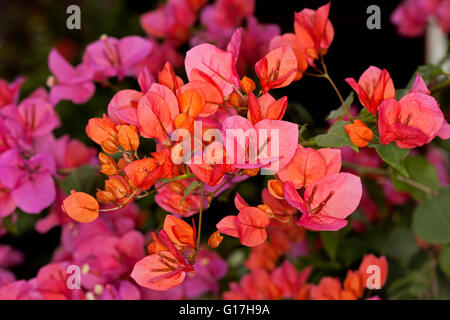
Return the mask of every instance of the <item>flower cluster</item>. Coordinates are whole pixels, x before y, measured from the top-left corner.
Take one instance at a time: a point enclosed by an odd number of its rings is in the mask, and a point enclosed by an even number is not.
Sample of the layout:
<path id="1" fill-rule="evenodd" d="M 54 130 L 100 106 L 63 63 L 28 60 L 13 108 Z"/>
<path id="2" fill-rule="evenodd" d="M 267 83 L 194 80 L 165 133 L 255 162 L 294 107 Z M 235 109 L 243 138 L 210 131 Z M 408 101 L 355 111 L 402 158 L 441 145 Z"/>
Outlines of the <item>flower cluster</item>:
<path id="1" fill-rule="evenodd" d="M 241 279 L 240 284 L 234 283 L 230 283 L 230 291 L 223 293 L 224 299 L 231 300 L 259 300 L 263 299 L 268 300 L 284 299 L 305 300 L 355 300 L 363 298 L 365 289 L 380 289 L 386 281 L 388 269 L 387 263 L 385 257 L 377 258 L 372 255 L 366 255 L 361 263 L 359 269 L 355 271 L 349 270 L 342 286 L 339 278 L 323 277 L 317 285 L 311 284 L 307 282 L 312 270 L 310 267 L 305 268 L 299 272 L 290 262 L 286 260 L 277 268 L 269 272 L 263 269 L 255 269 Z M 371 282 L 368 271 L 369 266 L 372 268 L 376 268 L 380 275 L 379 282 L 375 284 Z M 378 300 L 379 296 L 373 296 L 365 299 Z"/>

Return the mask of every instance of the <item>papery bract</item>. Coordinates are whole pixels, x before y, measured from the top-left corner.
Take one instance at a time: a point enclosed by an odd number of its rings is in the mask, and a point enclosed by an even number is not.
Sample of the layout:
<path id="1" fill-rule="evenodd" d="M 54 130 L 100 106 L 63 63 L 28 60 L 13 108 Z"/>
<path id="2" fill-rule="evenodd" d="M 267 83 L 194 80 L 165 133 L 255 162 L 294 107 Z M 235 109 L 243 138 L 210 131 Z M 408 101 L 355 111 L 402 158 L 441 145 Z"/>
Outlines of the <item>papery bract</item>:
<path id="1" fill-rule="evenodd" d="M 281 88 L 289 85 L 296 78 L 297 72 L 297 59 L 294 52 L 290 46 L 284 46 L 272 50 L 263 58 L 255 64 L 255 70 L 260 80 L 263 91 L 265 93 L 273 88 Z"/>
<path id="2" fill-rule="evenodd" d="M 299 195 L 293 183 L 289 181 L 286 182 L 284 190 L 285 194 L 285 198 L 288 203 L 298 209 L 303 213 L 297 223 L 299 225 L 311 230 L 324 231 L 336 231 L 346 226 L 348 222 L 344 219 L 356 209 L 361 199 L 362 193 L 362 186 L 360 178 L 354 175 L 347 173 L 338 173 L 323 177 L 312 184 L 305 190 L 303 198 Z"/>
<path id="3" fill-rule="evenodd" d="M 346 82 L 355 90 L 362 105 L 370 111 L 371 113 L 376 114 L 379 107 L 382 101 L 391 98 L 395 98 L 395 88 L 388 72 L 386 69 L 381 70 L 375 66 L 371 66 L 360 76 L 358 83 L 352 78 L 345 78 Z"/>
<path id="4" fill-rule="evenodd" d="M 334 29 L 328 18 L 330 7 L 330 3 L 329 3 L 315 10 L 307 9 L 307 8 L 295 14 L 295 22 L 294 20 L 295 33 L 305 50 L 306 55 L 311 59 L 317 59 L 321 55 L 325 55 L 333 40 L 334 36 Z"/>

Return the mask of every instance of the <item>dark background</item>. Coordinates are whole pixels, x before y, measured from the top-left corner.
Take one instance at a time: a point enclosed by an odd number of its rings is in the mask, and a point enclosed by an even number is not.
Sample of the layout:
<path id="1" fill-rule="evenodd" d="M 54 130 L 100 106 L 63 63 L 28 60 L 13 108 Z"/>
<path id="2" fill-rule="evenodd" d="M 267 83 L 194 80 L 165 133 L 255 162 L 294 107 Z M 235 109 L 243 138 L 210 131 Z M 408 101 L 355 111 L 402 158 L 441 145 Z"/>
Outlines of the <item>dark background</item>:
<path id="1" fill-rule="evenodd" d="M 0 1 L 0 77 L 11 81 L 19 75 L 27 77 L 22 92 L 22 98 L 38 87 L 44 85 L 48 76 L 47 57 L 51 47 L 55 46 L 66 55 L 73 64 L 79 63 L 85 46 L 103 34 L 119 37 L 134 34 L 145 36 L 139 24 L 139 15 L 157 6 L 155 1 L 121 1 L 117 0 L 75 1 L 20 1 Z M 389 21 L 390 15 L 399 2 L 374 0 L 333 0 L 330 17 L 335 29 L 335 38 L 326 57 L 329 72 L 345 98 L 351 89 L 343 80 L 347 77 L 357 78 L 371 65 L 388 69 L 396 87 L 401 88 L 405 86 L 419 64 L 423 64 L 423 38 L 407 39 L 396 34 L 394 26 Z M 59 227 L 44 235 L 40 235 L 31 230 L 38 216 L 19 215 L 19 236 L 10 234 L 0 240 L 4 243 L 9 243 L 25 252 L 27 259 L 23 265 L 15 269 L 18 278 L 34 276 L 39 267 L 48 262 L 54 249 L 59 243 Z M 303 104 L 312 116 L 311 122 L 324 126 L 323 118 L 340 104 L 336 95 L 325 79 L 306 77 L 286 89 L 277 90 L 276 94 L 289 95 L 289 100 Z M 68 102 L 62 102 L 56 107 L 62 119 L 62 129 L 57 130 L 57 135 L 66 133 L 92 145 L 84 133 L 84 128 L 89 118 L 100 115 L 106 111 L 107 103 L 114 93 L 109 90 L 97 87 L 96 96 L 85 105 L 75 106 Z M 293 32 L 293 13 L 307 7 L 315 9 L 328 1 L 296 1 L 279 0 L 275 1 L 257 1 L 255 14 L 260 22 L 280 24 L 283 32 Z M 231 198 L 215 203 L 205 217 L 206 231 L 213 230 L 215 224 L 222 216 L 236 213 Z M 73 3 L 81 7 L 82 30 L 67 30 L 66 25 L 66 7 Z M 381 30 L 368 30 L 365 22 L 369 16 L 366 12 L 367 7 L 374 4 L 381 6 Z M 244 184 L 238 190 L 247 199 L 257 201 L 263 176 L 253 180 L 252 185 Z M 156 210 L 153 202 L 140 203 L 145 207 Z M 215 215 L 214 219 L 208 219 L 209 214 Z"/>

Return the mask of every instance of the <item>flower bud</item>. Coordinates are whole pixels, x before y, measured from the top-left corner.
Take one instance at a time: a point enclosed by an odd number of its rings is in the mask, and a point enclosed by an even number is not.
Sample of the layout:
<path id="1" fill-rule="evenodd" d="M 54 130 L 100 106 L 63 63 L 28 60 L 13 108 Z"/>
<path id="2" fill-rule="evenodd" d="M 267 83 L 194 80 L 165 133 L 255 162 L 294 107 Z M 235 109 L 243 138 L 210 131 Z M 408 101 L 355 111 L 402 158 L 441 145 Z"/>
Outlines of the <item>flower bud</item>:
<path id="1" fill-rule="evenodd" d="M 223 235 L 222 237 L 219 230 L 217 230 L 209 237 L 208 241 L 208 245 L 212 248 L 216 248 L 219 246 L 223 239 Z"/>
<path id="2" fill-rule="evenodd" d="M 100 190 L 96 192 L 96 195 L 97 201 L 102 204 L 108 204 L 114 201 L 114 196 L 111 192 Z"/>
<path id="3" fill-rule="evenodd" d="M 139 136 L 136 127 L 133 125 L 120 125 L 122 126 L 118 126 L 118 141 L 121 147 L 126 151 L 133 151 L 138 149 L 139 145 Z"/>
<path id="4" fill-rule="evenodd" d="M 111 177 L 106 181 L 105 182 L 105 191 L 109 192 L 113 195 L 115 200 L 119 200 L 126 196 L 127 195 L 129 191 L 129 187 L 126 183 L 124 179 L 120 177 Z"/>
<path id="5" fill-rule="evenodd" d="M 374 136 L 372 130 L 367 127 L 361 120 L 357 119 L 351 124 L 349 124 L 345 125 L 345 130 L 347 133 L 350 139 L 356 146 L 361 147 L 365 147 L 372 141 Z"/>
<path id="6" fill-rule="evenodd" d="M 104 174 L 110 176 L 119 174 L 118 170 L 117 165 L 115 161 L 112 157 L 101 152 L 100 152 L 98 156 L 100 164 L 101 164 L 101 168 L 100 172 Z"/>
<path id="7" fill-rule="evenodd" d="M 246 76 L 244 76 L 240 82 L 240 85 L 243 91 L 247 94 L 254 91 L 256 86 L 254 81 L 250 78 Z"/>
<path id="8" fill-rule="evenodd" d="M 271 195 L 278 199 L 284 199 L 284 184 L 282 181 L 275 179 L 273 179 L 268 181 L 268 190 Z"/>

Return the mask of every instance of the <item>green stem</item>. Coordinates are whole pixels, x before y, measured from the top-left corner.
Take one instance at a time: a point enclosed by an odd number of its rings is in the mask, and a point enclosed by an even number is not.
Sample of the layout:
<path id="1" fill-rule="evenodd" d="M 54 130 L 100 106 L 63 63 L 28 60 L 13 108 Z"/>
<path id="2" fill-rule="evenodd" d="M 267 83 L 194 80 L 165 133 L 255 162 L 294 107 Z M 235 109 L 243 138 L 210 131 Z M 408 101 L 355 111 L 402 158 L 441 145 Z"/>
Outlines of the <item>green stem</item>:
<path id="1" fill-rule="evenodd" d="M 200 186 L 200 194 L 201 192 L 200 200 L 199 219 L 198 227 L 197 242 L 197 250 L 198 248 L 200 243 L 201 231 L 202 224 L 203 208 L 204 187 L 204 183 L 202 182 Z"/>
<path id="2" fill-rule="evenodd" d="M 399 174 L 397 174 L 396 177 L 398 181 L 402 182 L 411 186 L 430 195 L 435 196 L 439 193 L 435 190 L 416 181 L 403 176 Z"/>
<path id="3" fill-rule="evenodd" d="M 349 106 L 346 105 L 345 101 L 342 96 L 339 90 L 329 75 L 322 55 L 321 54 L 320 59 L 323 69 L 323 77 L 327 79 L 330 83 L 337 95 L 349 119 L 349 120 L 353 121 L 353 118 L 350 112 Z"/>
<path id="4" fill-rule="evenodd" d="M 430 89 L 430 93 L 432 94 L 440 91 L 448 87 L 450 87 L 450 78 L 442 82 Z"/>

